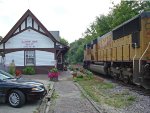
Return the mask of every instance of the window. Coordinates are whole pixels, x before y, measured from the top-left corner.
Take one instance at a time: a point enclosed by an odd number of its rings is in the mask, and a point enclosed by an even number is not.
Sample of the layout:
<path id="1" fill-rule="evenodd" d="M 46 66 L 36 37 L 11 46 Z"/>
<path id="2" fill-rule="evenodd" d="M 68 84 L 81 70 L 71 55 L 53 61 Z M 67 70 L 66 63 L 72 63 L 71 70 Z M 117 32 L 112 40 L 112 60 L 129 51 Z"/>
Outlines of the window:
<path id="1" fill-rule="evenodd" d="M 25 65 L 30 66 L 35 65 L 35 51 L 25 51 Z"/>

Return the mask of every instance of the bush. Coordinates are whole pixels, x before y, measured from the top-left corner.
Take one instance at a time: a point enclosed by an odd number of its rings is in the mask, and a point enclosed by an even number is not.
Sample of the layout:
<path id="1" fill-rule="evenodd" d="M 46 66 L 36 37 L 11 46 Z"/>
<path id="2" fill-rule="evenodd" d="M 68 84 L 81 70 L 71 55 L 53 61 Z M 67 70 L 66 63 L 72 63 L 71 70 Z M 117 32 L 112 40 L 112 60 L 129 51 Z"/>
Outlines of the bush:
<path id="1" fill-rule="evenodd" d="M 77 78 L 83 78 L 83 75 L 78 75 Z"/>
<path id="2" fill-rule="evenodd" d="M 88 78 L 91 79 L 92 79 L 94 75 L 91 71 L 87 70 L 85 71 L 87 72 L 85 72 Z"/>
<path id="3" fill-rule="evenodd" d="M 15 75 L 15 67 L 14 66 L 10 66 L 9 68 L 9 72 L 11 75 Z"/>
<path id="4" fill-rule="evenodd" d="M 53 68 L 48 71 L 50 72 L 58 72 L 58 69 L 57 68 Z"/>
<path id="5" fill-rule="evenodd" d="M 72 65 L 71 65 L 68 67 L 70 71 L 73 71 L 74 70 Z"/>
<path id="6" fill-rule="evenodd" d="M 27 75 L 31 75 L 35 74 L 35 69 L 32 67 L 26 67 L 23 69 L 23 73 Z"/>
<path id="7" fill-rule="evenodd" d="M 8 70 L 11 75 L 15 75 L 15 67 L 16 69 L 15 64 L 13 59 L 12 61 L 9 65 L 9 70 Z"/>

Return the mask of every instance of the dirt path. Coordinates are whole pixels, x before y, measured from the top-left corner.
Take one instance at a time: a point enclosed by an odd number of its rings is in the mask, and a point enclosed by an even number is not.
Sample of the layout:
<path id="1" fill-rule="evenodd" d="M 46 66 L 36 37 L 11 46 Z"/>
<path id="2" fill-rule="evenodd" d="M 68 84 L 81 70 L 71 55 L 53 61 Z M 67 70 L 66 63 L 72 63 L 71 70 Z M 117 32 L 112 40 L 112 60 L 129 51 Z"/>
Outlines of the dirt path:
<path id="1" fill-rule="evenodd" d="M 53 106 L 54 107 L 50 107 L 50 109 L 49 113 L 53 112 L 54 113 L 97 113 L 97 111 L 95 109 L 90 103 L 81 93 L 77 87 L 78 86 L 74 85 L 73 81 L 71 79 L 72 77 L 68 71 L 66 72 L 62 72 L 60 76 L 59 77 L 59 82 L 56 82 L 54 86 L 55 90 L 55 94 L 58 95 L 56 99 L 52 102 L 51 106 Z"/>

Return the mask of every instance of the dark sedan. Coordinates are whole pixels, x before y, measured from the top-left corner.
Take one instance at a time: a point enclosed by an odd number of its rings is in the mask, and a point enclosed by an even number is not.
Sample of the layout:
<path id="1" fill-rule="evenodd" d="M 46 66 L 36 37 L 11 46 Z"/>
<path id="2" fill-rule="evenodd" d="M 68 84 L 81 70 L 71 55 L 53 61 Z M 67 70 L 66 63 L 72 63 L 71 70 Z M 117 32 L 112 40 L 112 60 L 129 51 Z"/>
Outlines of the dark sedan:
<path id="1" fill-rule="evenodd" d="M 10 103 L 8 104 L 12 106 L 13 107 L 21 107 L 26 101 L 31 100 L 37 100 L 41 99 L 45 96 L 47 92 L 43 84 L 43 83 L 38 82 L 36 81 L 28 80 L 20 78 L 15 78 L 11 75 L 8 73 L 4 71 L 0 70 L 0 100 L 5 100 L 3 101 Z"/>

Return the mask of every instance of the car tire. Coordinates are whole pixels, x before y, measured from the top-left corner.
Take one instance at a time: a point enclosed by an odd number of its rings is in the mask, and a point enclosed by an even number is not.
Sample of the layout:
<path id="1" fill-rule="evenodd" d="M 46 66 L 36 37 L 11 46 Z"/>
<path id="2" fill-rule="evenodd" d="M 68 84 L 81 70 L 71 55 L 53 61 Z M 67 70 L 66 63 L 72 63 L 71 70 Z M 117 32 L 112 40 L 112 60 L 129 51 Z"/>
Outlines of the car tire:
<path id="1" fill-rule="evenodd" d="M 19 90 L 14 90 L 10 92 L 8 96 L 8 102 L 10 106 L 17 108 L 22 107 L 20 106 L 24 105 L 25 101 L 25 95 L 23 94 L 24 93 Z"/>

